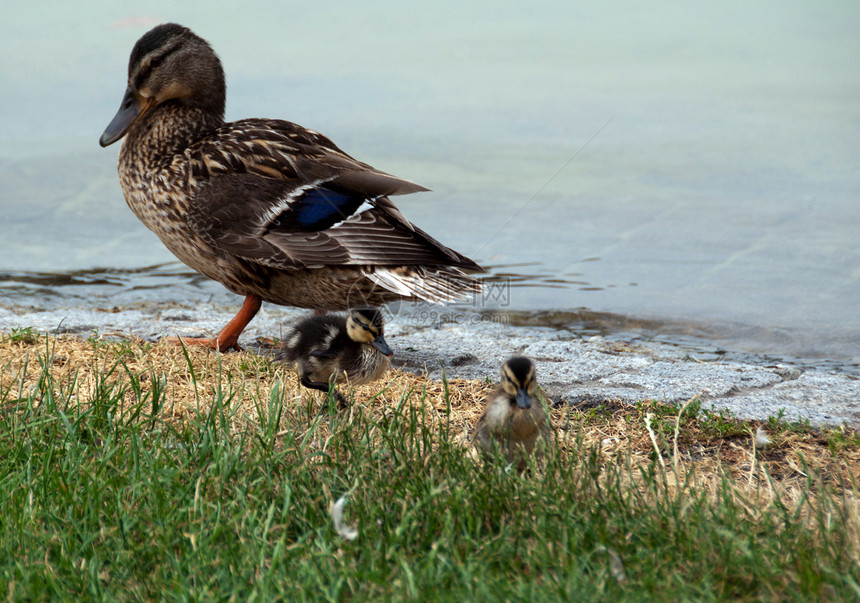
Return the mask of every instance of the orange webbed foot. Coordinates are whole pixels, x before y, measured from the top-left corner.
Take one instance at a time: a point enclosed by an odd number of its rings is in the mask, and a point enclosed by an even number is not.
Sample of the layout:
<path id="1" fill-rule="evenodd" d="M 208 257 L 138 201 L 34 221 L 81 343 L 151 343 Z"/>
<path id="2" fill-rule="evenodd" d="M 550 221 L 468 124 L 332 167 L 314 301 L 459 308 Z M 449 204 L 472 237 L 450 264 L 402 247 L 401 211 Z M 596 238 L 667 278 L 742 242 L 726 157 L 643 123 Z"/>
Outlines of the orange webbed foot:
<path id="1" fill-rule="evenodd" d="M 226 352 L 231 350 L 242 351 L 242 347 L 238 343 L 238 337 L 260 309 L 262 301 L 260 297 L 253 295 L 247 295 L 242 307 L 236 315 L 219 333 L 215 338 L 187 338 L 171 337 L 166 340 L 177 344 L 192 345 L 202 345 L 221 352 Z"/>

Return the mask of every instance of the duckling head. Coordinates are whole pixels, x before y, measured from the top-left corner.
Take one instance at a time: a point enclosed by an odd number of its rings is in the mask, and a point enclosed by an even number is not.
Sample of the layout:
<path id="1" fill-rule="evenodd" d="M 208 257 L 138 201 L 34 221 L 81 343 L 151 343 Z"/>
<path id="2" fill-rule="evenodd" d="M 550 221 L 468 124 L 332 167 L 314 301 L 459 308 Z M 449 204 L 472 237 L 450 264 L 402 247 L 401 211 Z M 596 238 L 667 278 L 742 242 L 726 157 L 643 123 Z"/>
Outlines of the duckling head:
<path id="1" fill-rule="evenodd" d="M 386 356 L 392 356 L 393 352 L 386 342 L 383 335 L 383 319 L 382 312 L 376 308 L 358 308 L 350 311 L 347 321 L 347 333 L 351 340 L 360 343 L 368 343 L 374 347 Z"/>
<path id="2" fill-rule="evenodd" d="M 527 357 L 512 357 L 504 363 L 502 374 L 502 387 L 505 392 L 520 409 L 530 409 L 536 389 L 535 370 L 534 363 Z"/>
<path id="3" fill-rule="evenodd" d="M 207 42 L 183 26 L 172 23 L 167 23 L 155 27 L 141 37 L 135 45 L 130 56 L 128 71 L 128 85 L 119 110 L 100 138 L 100 145 L 105 147 L 121 139 L 132 125 L 157 105 L 170 101 L 201 109 L 223 121 L 226 93 L 223 69 L 220 60 Z"/>

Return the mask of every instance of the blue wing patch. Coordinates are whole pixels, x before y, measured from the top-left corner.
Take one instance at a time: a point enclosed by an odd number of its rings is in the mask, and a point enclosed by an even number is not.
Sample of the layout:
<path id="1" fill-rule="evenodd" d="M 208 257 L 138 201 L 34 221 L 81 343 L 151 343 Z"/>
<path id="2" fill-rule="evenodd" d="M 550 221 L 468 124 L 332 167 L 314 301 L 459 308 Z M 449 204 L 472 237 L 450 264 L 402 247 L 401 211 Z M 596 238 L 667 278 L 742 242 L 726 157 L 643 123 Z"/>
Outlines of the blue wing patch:
<path id="1" fill-rule="evenodd" d="M 346 193 L 323 187 L 306 190 L 300 197 L 290 203 L 289 208 L 279 216 L 278 222 L 289 229 L 295 229 L 309 231 L 319 231 L 328 228 L 352 215 L 366 199 L 364 196 Z"/>

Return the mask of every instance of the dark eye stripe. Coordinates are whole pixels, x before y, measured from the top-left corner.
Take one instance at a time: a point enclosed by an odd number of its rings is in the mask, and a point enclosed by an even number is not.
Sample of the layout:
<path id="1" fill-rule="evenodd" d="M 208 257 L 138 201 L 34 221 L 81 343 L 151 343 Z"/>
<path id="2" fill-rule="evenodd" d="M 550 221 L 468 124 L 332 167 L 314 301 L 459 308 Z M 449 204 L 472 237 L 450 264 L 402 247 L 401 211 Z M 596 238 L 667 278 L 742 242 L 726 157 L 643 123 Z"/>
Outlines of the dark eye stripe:
<path id="1" fill-rule="evenodd" d="M 153 69 L 163 63 L 166 58 L 181 48 L 181 44 L 174 44 L 173 46 L 168 48 L 160 54 L 152 56 L 146 67 L 136 74 L 134 85 L 135 89 L 139 89 L 150 76 Z"/>

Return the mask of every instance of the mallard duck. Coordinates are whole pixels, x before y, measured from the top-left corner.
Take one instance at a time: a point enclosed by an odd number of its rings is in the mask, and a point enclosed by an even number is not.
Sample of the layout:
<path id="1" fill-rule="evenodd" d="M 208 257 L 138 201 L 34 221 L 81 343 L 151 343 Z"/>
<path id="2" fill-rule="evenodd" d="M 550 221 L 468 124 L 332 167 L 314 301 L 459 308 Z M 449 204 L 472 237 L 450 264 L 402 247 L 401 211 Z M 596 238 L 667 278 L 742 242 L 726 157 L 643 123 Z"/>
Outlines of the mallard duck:
<path id="1" fill-rule="evenodd" d="M 392 352 L 384 339 L 382 311 L 375 308 L 358 308 L 351 310 L 347 317 L 336 315 L 316 315 L 305 318 L 292 328 L 283 341 L 280 356 L 285 361 L 297 364 L 303 387 L 328 392 L 332 379 L 338 384 L 347 381 L 355 386 L 377 380 L 389 369 Z M 341 408 L 346 407 L 346 399 L 335 389 L 334 394 Z"/>
<path id="2" fill-rule="evenodd" d="M 533 453 L 540 454 L 540 448 L 535 449 L 540 439 L 548 444 L 550 433 L 550 424 L 548 416 L 536 394 L 535 365 L 528 357 L 512 357 L 503 365 L 501 385 L 488 397 L 486 410 L 478 424 L 476 438 L 481 447 L 489 453 L 498 445 L 509 463 L 517 462 L 520 472 L 525 468 L 525 457 Z"/>
<path id="3" fill-rule="evenodd" d="M 242 309 L 214 339 L 184 340 L 222 350 L 239 349 L 238 336 L 260 309 L 262 301 L 319 310 L 344 310 L 361 305 L 378 306 L 398 298 L 442 303 L 465 298 L 481 290 L 479 282 L 462 271 L 481 271 L 476 262 L 446 247 L 406 219 L 388 196 L 425 191 L 424 187 L 380 171 L 347 155 L 325 136 L 290 122 L 270 119 L 247 119 L 228 123 L 224 121 L 226 87 L 222 63 L 208 43 L 183 26 L 165 23 L 150 30 L 136 43 L 130 55 L 127 88 L 119 110 L 100 138 L 103 147 L 124 138 L 118 161 L 119 180 L 128 206 L 179 260 L 245 298 Z"/>

